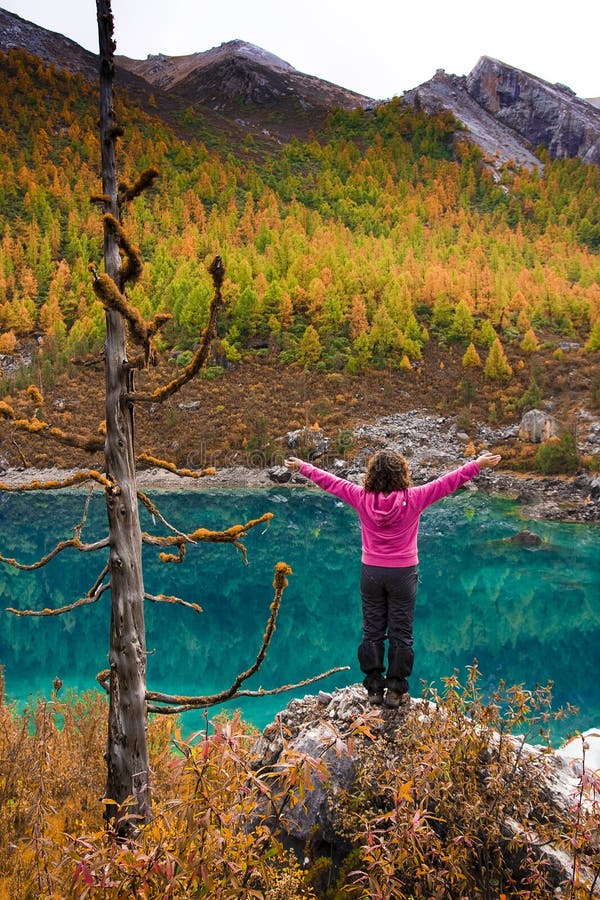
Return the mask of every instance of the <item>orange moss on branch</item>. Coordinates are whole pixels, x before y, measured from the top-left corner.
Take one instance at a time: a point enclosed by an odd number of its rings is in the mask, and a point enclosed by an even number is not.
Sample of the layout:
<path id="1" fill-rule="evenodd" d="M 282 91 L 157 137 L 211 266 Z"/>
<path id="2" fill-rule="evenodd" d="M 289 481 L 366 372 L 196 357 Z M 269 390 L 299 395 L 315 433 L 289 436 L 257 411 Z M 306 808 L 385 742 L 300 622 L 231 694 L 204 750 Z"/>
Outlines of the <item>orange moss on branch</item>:
<path id="1" fill-rule="evenodd" d="M 123 259 L 121 270 L 121 276 L 123 283 L 130 282 L 135 283 L 140 277 L 143 267 L 141 254 L 139 249 L 133 245 L 119 221 L 110 213 L 105 213 L 103 219 L 106 230 L 113 236 L 121 251 Z"/>
<path id="2" fill-rule="evenodd" d="M 154 181 L 160 176 L 159 170 L 154 167 L 149 167 L 141 172 L 137 178 L 132 182 L 121 181 L 119 184 L 119 200 L 122 202 L 129 202 L 139 195 L 145 190 L 153 185 Z"/>
<path id="3" fill-rule="evenodd" d="M 82 483 L 91 480 L 106 488 L 114 491 L 117 486 L 114 482 L 96 470 L 82 470 L 62 480 L 50 480 L 44 482 L 37 480 L 21 485 L 10 485 L 0 481 L 0 491 L 7 492 L 20 492 L 44 490 L 56 490 Z"/>
<path id="4" fill-rule="evenodd" d="M 56 609 L 45 608 L 41 610 L 18 610 L 8 606 L 6 610 L 17 616 L 21 617 L 25 616 L 32 617 L 48 617 L 57 616 L 71 611 L 82 606 L 93 604 L 101 597 L 104 592 L 110 588 L 110 582 L 97 588 L 93 594 L 89 594 L 72 603 Z"/>
<path id="5" fill-rule="evenodd" d="M 90 436 L 87 437 L 66 432 L 57 427 L 50 427 L 48 433 L 52 437 L 64 444 L 90 452 L 96 452 L 104 449 L 104 442 L 102 439 Z"/>
<path id="6" fill-rule="evenodd" d="M 105 538 L 90 544 L 86 544 L 81 541 L 79 537 L 73 537 L 60 542 L 47 554 L 34 563 L 20 563 L 16 559 L 5 557 L 0 554 L 0 562 L 22 571 L 32 571 L 41 568 L 63 551 L 70 548 L 75 549 L 83 553 L 92 552 L 109 547 L 109 539 Z"/>
<path id="7" fill-rule="evenodd" d="M 7 418 L 11 419 L 14 427 L 32 434 L 37 434 L 43 432 L 62 443 L 66 445 L 71 446 L 91 452 L 95 452 L 103 449 L 105 443 L 97 438 L 89 436 L 87 437 L 66 432 L 40 419 L 17 419 L 13 409 L 7 404 L 0 401 L 0 414 Z"/>
<path id="8" fill-rule="evenodd" d="M 224 302 L 221 290 L 225 272 L 220 255 L 216 256 L 208 270 L 212 277 L 215 290 L 209 309 L 208 322 L 203 332 L 200 344 L 190 363 L 184 367 L 180 375 L 167 384 L 158 388 L 151 393 L 135 392 L 128 395 L 128 400 L 143 402 L 161 402 L 179 390 L 185 384 L 194 378 L 207 361 L 212 341 L 216 335 L 216 329 L 218 314 Z"/>
<path id="9" fill-rule="evenodd" d="M 178 547 L 178 554 L 171 554 L 163 552 L 159 553 L 159 558 L 162 562 L 167 563 L 175 563 L 177 564 L 183 562 L 185 555 L 185 544 L 181 543 Z"/>
<path id="10" fill-rule="evenodd" d="M 216 543 L 229 543 L 241 552 L 245 562 L 247 561 L 246 549 L 240 542 L 246 535 L 248 530 L 260 524 L 269 522 L 274 513 L 268 512 L 256 519 L 252 519 L 243 525 L 235 525 L 223 531 L 215 531 L 204 528 L 199 528 L 189 534 L 179 534 L 168 536 L 157 536 L 142 532 L 142 540 L 146 545 L 161 547 L 178 547 L 178 555 L 161 552 L 158 557 L 164 562 L 181 562 L 185 555 L 185 544 L 201 542 Z"/>
<path id="11" fill-rule="evenodd" d="M 152 602 L 159 603 L 167 603 L 184 606 L 184 607 L 189 608 L 199 613 L 203 612 L 202 607 L 198 604 L 193 602 L 189 602 L 175 596 L 162 594 L 154 595 L 148 593 L 144 593 L 144 598 Z"/>
<path id="12" fill-rule="evenodd" d="M 137 459 L 141 462 L 145 462 L 155 467 L 169 471 L 181 477 L 201 478 L 208 476 L 216 475 L 216 470 L 213 466 L 202 470 L 194 471 L 186 468 L 182 469 L 177 468 L 174 464 L 153 456 L 144 451 Z"/>
<path id="13" fill-rule="evenodd" d="M 119 290 L 112 278 L 106 273 L 98 274 L 91 264 L 89 268 L 93 276 L 93 288 L 96 295 L 100 300 L 104 307 L 120 313 L 128 323 L 130 336 L 135 343 L 142 346 L 146 346 L 148 342 L 148 331 L 146 322 L 137 308 L 133 306 Z"/>

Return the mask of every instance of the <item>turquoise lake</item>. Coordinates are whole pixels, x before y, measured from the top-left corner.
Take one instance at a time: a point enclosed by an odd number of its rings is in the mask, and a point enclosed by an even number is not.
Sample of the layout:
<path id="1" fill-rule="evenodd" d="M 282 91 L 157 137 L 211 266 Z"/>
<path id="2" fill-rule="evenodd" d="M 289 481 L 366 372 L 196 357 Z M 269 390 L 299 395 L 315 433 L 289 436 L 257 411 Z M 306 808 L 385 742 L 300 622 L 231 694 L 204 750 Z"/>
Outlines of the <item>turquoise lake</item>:
<path id="1" fill-rule="evenodd" d="M 201 526 L 222 529 L 272 510 L 274 517 L 266 531 L 262 525 L 247 534 L 248 567 L 232 546 L 202 544 L 189 547 L 183 565 L 163 565 L 152 548 L 145 548 L 146 591 L 173 594 L 203 606 L 201 615 L 179 606 L 146 603 L 149 689 L 204 695 L 224 688 L 256 659 L 272 599 L 273 565 L 282 559 L 293 567 L 275 633 L 262 670 L 245 686 L 270 688 L 298 681 L 340 664 L 352 668 L 295 694 L 330 689 L 362 680 L 356 659 L 361 621 L 359 592 L 360 532 L 355 512 L 335 498 L 314 490 L 280 488 L 269 490 L 208 490 L 151 494 L 168 521 L 183 531 Z M 420 582 L 415 620 L 415 667 L 411 682 L 411 695 L 420 696 L 424 682 L 441 686 L 441 678 L 478 660 L 484 689 L 494 689 L 500 680 L 529 687 L 554 681 L 554 708 L 570 702 L 581 712 L 554 727 L 553 739 L 600 724 L 600 528 L 593 526 L 523 521 L 515 504 L 477 492 L 463 491 L 428 509 L 423 515 L 420 536 Z M 107 666 L 110 594 L 106 593 L 96 604 L 55 618 L 17 618 L 3 609 L 57 607 L 80 598 L 93 583 L 104 565 L 105 553 L 83 554 L 68 550 L 38 572 L 22 572 L 0 563 L 0 664 L 4 665 L 8 697 L 22 701 L 39 694 L 49 696 L 53 679 L 59 675 L 67 689 L 96 689 L 95 675 Z M 49 551 L 57 541 L 71 536 L 82 514 L 85 494 L 73 491 L 56 494 L 0 494 L 0 553 L 30 563 Z M 241 708 L 245 719 L 262 728 L 294 693 L 232 702 L 226 708 Z M 101 492 L 93 497 L 83 539 L 91 542 L 104 536 L 106 516 Z M 544 541 L 536 550 L 502 542 L 527 527 Z M 188 712 L 183 718 L 183 730 L 198 728 L 201 714 Z M 143 510 L 143 529 L 164 534 Z"/>

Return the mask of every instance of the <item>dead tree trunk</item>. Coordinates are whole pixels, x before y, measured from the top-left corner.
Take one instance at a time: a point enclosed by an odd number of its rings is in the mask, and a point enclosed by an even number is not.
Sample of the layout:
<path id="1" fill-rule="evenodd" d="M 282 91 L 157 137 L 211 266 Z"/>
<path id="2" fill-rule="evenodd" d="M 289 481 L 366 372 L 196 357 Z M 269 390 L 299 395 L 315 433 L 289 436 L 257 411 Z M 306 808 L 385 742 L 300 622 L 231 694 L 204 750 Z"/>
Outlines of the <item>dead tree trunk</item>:
<path id="1" fill-rule="evenodd" d="M 126 399 L 132 390 L 133 370 L 128 364 L 126 341 L 126 323 L 119 312 L 106 309 L 105 367 L 106 387 L 106 434 L 105 451 L 106 473 L 118 488 L 106 491 L 110 550 L 111 617 L 109 658 L 110 668 L 109 710 L 107 751 L 106 818 L 117 818 L 117 830 L 126 830 L 130 815 L 146 822 L 150 813 L 150 796 L 147 739 L 146 660 L 142 558 L 142 540 L 138 509 L 134 446 L 134 406 Z M 114 62 L 113 23 L 110 0 L 97 0 L 100 55 L 100 121 L 102 184 L 106 211 L 120 219 L 116 154 L 117 129 L 113 101 Z M 104 225 L 104 269 L 119 288 L 123 287 L 121 258 L 114 233 Z M 120 806 L 130 800 L 125 809 Z"/>

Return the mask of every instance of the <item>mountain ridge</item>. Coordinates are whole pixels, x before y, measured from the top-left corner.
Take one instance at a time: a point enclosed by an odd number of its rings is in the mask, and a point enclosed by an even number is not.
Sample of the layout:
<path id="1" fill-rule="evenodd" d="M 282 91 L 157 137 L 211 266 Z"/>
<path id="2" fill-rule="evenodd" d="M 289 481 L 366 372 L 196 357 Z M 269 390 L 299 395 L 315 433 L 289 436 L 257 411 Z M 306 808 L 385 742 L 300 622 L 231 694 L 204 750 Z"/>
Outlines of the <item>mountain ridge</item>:
<path id="1" fill-rule="evenodd" d="M 221 117 L 221 127 L 237 129 L 238 137 L 250 135 L 279 140 L 308 136 L 322 125 L 327 114 L 335 108 L 372 110 L 387 100 L 377 100 L 296 70 L 292 65 L 271 52 L 237 38 L 205 51 L 175 57 L 159 53 L 140 61 L 119 55 L 115 57 L 119 83 L 158 108 L 160 114 L 168 118 L 172 105 L 180 112 L 198 109 Z M 577 157 L 600 166 L 600 99 L 586 101 L 562 84 L 550 84 L 539 77 L 484 55 L 467 76 L 450 75 L 439 69 L 431 79 L 402 94 L 402 101 L 429 114 L 448 111 L 459 121 L 458 137 L 464 136 L 481 149 L 489 166 L 494 170 L 508 163 L 533 170 L 542 168 L 538 147 L 544 146 L 552 158 Z M 87 79 L 97 78 L 97 57 L 73 41 L 0 9 L 0 49 L 20 47 L 48 62 L 84 75 Z"/>

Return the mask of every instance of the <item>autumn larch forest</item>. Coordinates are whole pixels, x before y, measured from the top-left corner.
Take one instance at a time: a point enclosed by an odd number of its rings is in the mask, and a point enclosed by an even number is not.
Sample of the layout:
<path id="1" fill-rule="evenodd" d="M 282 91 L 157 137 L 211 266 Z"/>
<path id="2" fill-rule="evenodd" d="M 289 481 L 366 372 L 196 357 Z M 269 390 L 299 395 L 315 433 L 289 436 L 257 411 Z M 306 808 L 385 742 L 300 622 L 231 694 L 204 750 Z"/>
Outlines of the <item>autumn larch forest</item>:
<path id="1" fill-rule="evenodd" d="M 579 406 L 597 409 L 600 399 L 597 359 L 600 339 L 600 171 L 577 160 L 552 160 L 542 151 L 544 172 L 517 170 L 509 164 L 496 173 L 473 145 L 455 135 L 456 125 L 448 115 L 428 116 L 395 100 L 368 110 L 334 111 L 309 139 L 277 143 L 249 135 L 237 143 L 216 131 L 197 110 L 186 109 L 167 124 L 148 102 L 145 109 L 121 90 L 117 115 L 127 128 L 120 149 L 123 178 L 150 165 L 161 171 L 157 183 L 128 206 L 126 228 L 144 258 L 143 276 L 131 291 L 131 300 L 146 318 L 166 309 L 173 317 L 158 339 L 159 369 L 176 371 L 188 362 L 206 321 L 212 286 L 206 268 L 216 251 L 223 255 L 227 276 L 222 290 L 226 298 L 209 367 L 188 396 L 204 400 L 203 453 L 217 464 L 257 452 L 272 462 L 278 434 L 315 421 L 335 433 L 372 414 L 419 406 L 492 424 L 517 421 L 525 410 L 552 396 L 564 426 Z M 1 395 L 7 402 L 33 382 L 55 406 L 57 424 L 67 426 L 73 415 L 97 428 L 103 413 L 94 389 L 104 333 L 104 308 L 93 292 L 88 264 L 98 264 L 102 222 L 90 199 L 97 186 L 99 151 L 95 129 L 96 87 L 82 77 L 48 66 L 19 49 L 0 57 L 4 89 L 0 98 L 0 350 L 6 360 L 24 350 L 30 364 L 1 379 Z M 194 434 L 178 407 L 159 409 L 144 441 L 151 450 L 181 466 L 194 450 Z M 3 443 L 2 452 L 13 465 L 81 464 L 76 452 L 19 437 Z M 61 401 L 76 367 L 83 386 L 76 411 Z M 525 451 L 513 466 L 532 468 Z"/>

